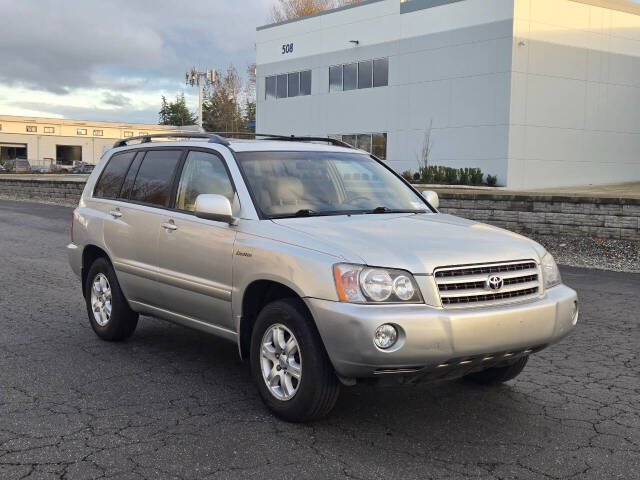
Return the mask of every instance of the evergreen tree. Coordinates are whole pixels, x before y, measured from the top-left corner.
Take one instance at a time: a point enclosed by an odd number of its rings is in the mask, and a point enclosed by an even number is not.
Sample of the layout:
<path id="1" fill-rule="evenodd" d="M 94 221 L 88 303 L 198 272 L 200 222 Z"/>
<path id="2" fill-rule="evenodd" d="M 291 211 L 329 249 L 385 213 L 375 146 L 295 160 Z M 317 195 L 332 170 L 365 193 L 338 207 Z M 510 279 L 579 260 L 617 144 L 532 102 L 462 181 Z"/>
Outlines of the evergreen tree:
<path id="1" fill-rule="evenodd" d="M 184 92 L 176 97 L 175 102 L 167 102 L 166 97 L 162 96 L 161 108 L 159 112 L 159 124 L 164 125 L 183 126 L 196 124 L 197 120 L 196 116 L 190 112 L 186 104 Z"/>

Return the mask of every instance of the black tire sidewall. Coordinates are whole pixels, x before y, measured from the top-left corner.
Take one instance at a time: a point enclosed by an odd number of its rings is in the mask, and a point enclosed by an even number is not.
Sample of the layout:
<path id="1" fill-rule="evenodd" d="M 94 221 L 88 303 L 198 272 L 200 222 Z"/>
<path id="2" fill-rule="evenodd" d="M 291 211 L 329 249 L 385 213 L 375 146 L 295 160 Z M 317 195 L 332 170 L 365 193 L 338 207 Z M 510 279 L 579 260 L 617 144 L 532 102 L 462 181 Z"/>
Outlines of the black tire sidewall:
<path id="1" fill-rule="evenodd" d="M 333 373 L 333 368 L 324 349 L 322 342 L 313 324 L 313 320 L 308 317 L 296 301 L 287 299 L 276 301 L 265 306 L 258 316 L 252 334 L 250 359 L 252 375 L 262 398 L 269 408 L 282 418 L 289 421 L 305 421 L 313 417 L 318 404 L 318 399 L 323 397 L 328 389 L 337 388 L 337 379 Z M 281 324 L 287 327 L 293 334 L 298 342 L 302 363 L 302 375 L 298 389 L 294 397 L 287 401 L 279 400 L 271 394 L 264 380 L 261 369 L 261 345 L 264 334 L 271 325 Z M 327 376 L 327 369 L 331 369 L 331 374 Z"/>
<path id="2" fill-rule="evenodd" d="M 90 323 L 95 333 L 101 338 L 105 340 L 121 340 L 131 335 L 136 328 L 138 316 L 130 308 L 121 290 L 114 271 L 109 261 L 104 258 L 98 258 L 93 263 L 89 269 L 86 279 L 85 292 L 85 299 Z M 110 285 L 112 296 L 112 310 L 109 322 L 104 326 L 100 326 L 95 320 L 91 305 L 91 294 L 94 278 L 100 273 L 104 274 Z"/>

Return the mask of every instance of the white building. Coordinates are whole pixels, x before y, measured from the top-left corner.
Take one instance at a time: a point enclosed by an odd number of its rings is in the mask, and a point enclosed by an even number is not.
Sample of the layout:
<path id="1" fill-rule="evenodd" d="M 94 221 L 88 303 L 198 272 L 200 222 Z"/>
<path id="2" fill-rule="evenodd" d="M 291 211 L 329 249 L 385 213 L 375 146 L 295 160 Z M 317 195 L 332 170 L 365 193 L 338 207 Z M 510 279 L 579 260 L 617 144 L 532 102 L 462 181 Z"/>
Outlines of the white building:
<path id="1" fill-rule="evenodd" d="M 287 134 L 337 135 L 384 156 L 397 171 L 416 170 L 426 131 L 431 126 L 431 164 L 459 167 L 480 167 L 486 174 L 497 174 L 499 184 L 518 189 L 640 180 L 640 5 L 625 0 L 385 0 L 365 0 L 358 4 L 300 19 L 257 28 L 257 132 Z"/>
<path id="2" fill-rule="evenodd" d="M 111 147 L 118 139 L 151 134 L 167 134 L 182 131 L 185 127 L 180 127 L 151 124 L 137 124 L 117 122 L 105 122 L 52 118 L 0 115 L 0 165 L 8 160 L 19 159 L 28 160 L 33 167 L 48 167 L 53 164 L 63 167 L 68 167 L 79 161 L 95 165 L 101 157 L 104 147 Z"/>

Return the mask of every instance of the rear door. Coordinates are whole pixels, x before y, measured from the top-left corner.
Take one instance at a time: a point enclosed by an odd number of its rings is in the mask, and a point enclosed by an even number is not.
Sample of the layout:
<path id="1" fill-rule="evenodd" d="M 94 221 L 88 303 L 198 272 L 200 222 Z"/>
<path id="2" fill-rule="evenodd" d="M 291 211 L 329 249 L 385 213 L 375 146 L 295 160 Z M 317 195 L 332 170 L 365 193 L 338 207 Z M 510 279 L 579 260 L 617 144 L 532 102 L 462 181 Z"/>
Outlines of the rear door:
<path id="1" fill-rule="evenodd" d="M 164 309 L 228 329 L 233 329 L 231 305 L 233 247 L 236 235 L 235 228 L 226 223 L 197 218 L 193 213 L 196 199 L 199 194 L 218 194 L 226 196 L 238 208 L 234 186 L 222 157 L 210 150 L 191 149 L 187 154 L 177 185 L 173 210 L 165 214 L 160 223 L 159 248 L 159 275 L 162 286 L 160 300 Z"/>
<path id="2" fill-rule="evenodd" d="M 175 176 L 184 150 L 175 149 L 152 149 L 144 151 L 133 152 L 127 172 L 121 184 L 117 198 L 110 207 L 106 217 L 104 231 L 104 240 L 110 254 L 124 292 L 129 301 L 153 305 L 158 304 L 159 296 L 157 279 L 158 273 L 158 243 L 159 231 L 158 226 L 170 204 Z"/>

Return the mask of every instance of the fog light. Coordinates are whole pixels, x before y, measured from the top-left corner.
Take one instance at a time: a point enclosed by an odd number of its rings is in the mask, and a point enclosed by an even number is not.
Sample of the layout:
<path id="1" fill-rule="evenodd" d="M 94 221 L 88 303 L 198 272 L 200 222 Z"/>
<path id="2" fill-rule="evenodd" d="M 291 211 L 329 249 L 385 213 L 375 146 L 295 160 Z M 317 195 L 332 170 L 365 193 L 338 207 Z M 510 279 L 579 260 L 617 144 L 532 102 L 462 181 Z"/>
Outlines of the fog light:
<path id="1" fill-rule="evenodd" d="M 398 336 L 396 328 L 392 325 L 386 324 L 382 325 L 376 329 L 374 337 L 374 342 L 376 346 L 382 349 L 387 349 L 391 347 L 396 343 Z"/>

